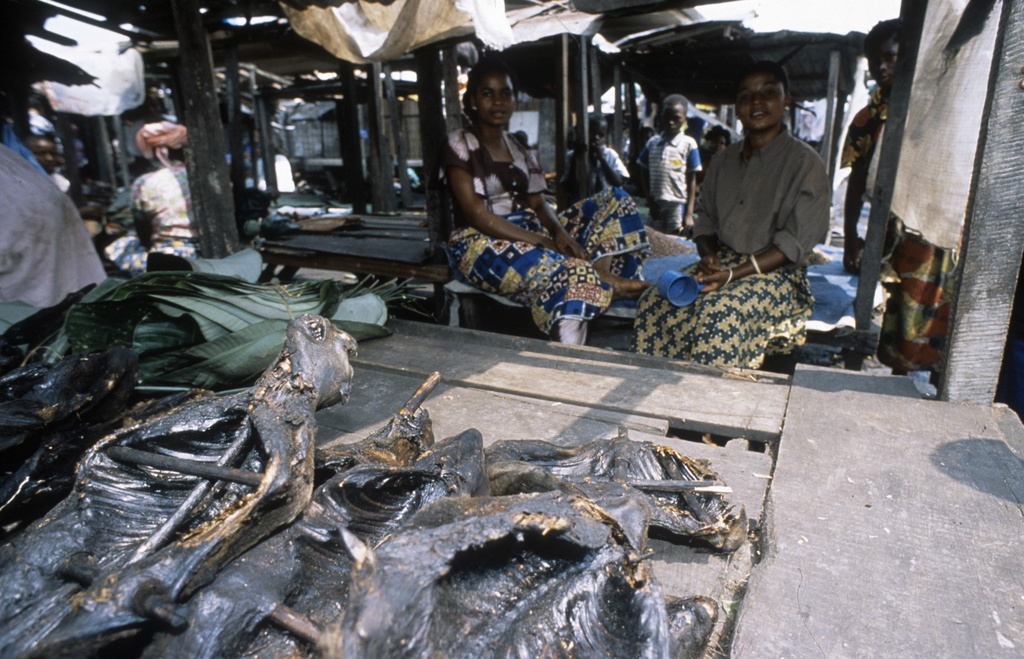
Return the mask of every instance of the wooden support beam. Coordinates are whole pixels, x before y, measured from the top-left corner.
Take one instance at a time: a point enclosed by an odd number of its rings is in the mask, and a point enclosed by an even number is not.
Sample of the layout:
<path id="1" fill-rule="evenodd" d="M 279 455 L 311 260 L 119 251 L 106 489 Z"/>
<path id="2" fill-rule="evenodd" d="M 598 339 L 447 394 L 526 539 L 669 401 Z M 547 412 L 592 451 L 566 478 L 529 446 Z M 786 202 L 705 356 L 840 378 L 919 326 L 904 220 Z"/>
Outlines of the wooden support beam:
<path id="1" fill-rule="evenodd" d="M 399 180 L 403 208 L 409 209 L 413 204 L 411 187 L 407 170 L 406 139 L 402 129 L 402 116 L 401 105 L 398 100 L 392 75 L 391 65 L 385 64 L 383 68 L 384 78 L 384 87 L 390 120 L 391 134 Z"/>
<path id="2" fill-rule="evenodd" d="M 897 63 L 893 86 L 889 98 L 884 138 L 880 147 L 879 162 L 874 189 L 870 191 L 871 207 L 855 303 L 856 329 L 866 329 L 870 326 L 875 287 L 878 280 L 881 264 L 883 246 L 904 133 L 906 118 L 911 96 L 912 86 L 927 4 L 911 0 L 903 0 L 901 14 L 904 22 L 903 42 Z"/>
<path id="3" fill-rule="evenodd" d="M 425 47 L 415 52 L 417 67 L 417 84 L 419 99 L 420 133 L 425 176 L 426 200 L 431 260 L 435 263 L 447 263 L 444 247 L 453 229 L 453 222 L 449 190 L 439 184 L 436 175 L 440 154 L 450 130 L 451 118 L 458 122 L 461 107 L 456 103 L 453 107 L 444 93 L 454 87 L 457 93 L 457 68 L 455 64 L 455 48 L 449 48 L 442 51 L 432 47 Z M 442 58 L 451 65 L 447 67 Z"/>
<path id="4" fill-rule="evenodd" d="M 63 146 L 63 163 L 62 172 L 69 182 L 70 186 L 67 192 L 77 206 L 81 207 L 83 203 L 82 183 L 79 169 L 78 156 L 71 119 L 68 113 L 56 112 L 56 128 L 57 134 Z"/>
<path id="5" fill-rule="evenodd" d="M 613 68 L 614 104 L 614 110 L 611 130 L 612 134 L 610 144 L 613 149 L 619 154 L 623 155 L 623 139 L 624 123 L 623 118 L 622 67 L 620 63 L 616 62 Z"/>
<path id="6" fill-rule="evenodd" d="M 394 166 L 383 125 L 383 107 L 385 102 L 382 79 L 383 68 L 381 63 L 371 63 L 368 68 L 369 90 L 367 113 L 369 131 L 371 202 L 374 213 L 382 214 L 397 212 L 397 207 L 393 185 Z"/>
<path id="7" fill-rule="evenodd" d="M 339 61 L 339 72 L 344 88 L 343 100 L 337 102 L 336 110 L 339 132 L 340 149 L 344 165 L 344 172 L 347 196 L 355 214 L 365 214 L 367 210 L 363 164 L 362 142 L 359 131 L 359 112 L 357 86 L 354 65 L 345 61 Z"/>
<path id="8" fill-rule="evenodd" d="M 827 106 L 823 134 L 819 148 L 819 152 L 830 174 L 830 184 L 832 181 L 831 175 L 833 172 L 833 142 L 832 137 L 835 120 L 840 68 L 841 54 L 839 50 L 834 50 L 830 53 L 827 89 Z"/>
<path id="9" fill-rule="evenodd" d="M 564 33 L 560 35 L 558 67 L 558 85 L 556 111 L 556 119 L 555 160 L 557 176 L 559 182 L 565 173 L 565 163 L 567 151 L 566 146 L 568 142 L 570 106 L 570 91 L 571 87 L 569 65 L 569 35 Z M 559 183 L 557 187 L 557 207 L 561 209 L 566 207 L 567 197 L 563 186 Z"/>
<path id="10" fill-rule="evenodd" d="M 826 163 L 828 167 L 829 181 L 834 184 L 837 167 L 841 155 L 840 148 L 840 141 L 844 134 L 846 114 L 845 113 L 846 104 L 850 98 L 849 94 L 837 95 L 835 119 L 832 125 L 832 133 L 830 138 L 832 142 L 831 161 Z"/>
<path id="11" fill-rule="evenodd" d="M 271 124 L 276 101 L 273 97 L 268 97 L 257 92 L 253 96 L 254 100 L 253 105 L 259 132 L 260 155 L 262 160 L 267 193 L 276 197 L 279 191 L 279 185 L 276 174 L 276 149 Z"/>
<path id="12" fill-rule="evenodd" d="M 967 211 L 962 248 L 952 306 L 948 348 L 940 395 L 943 400 L 988 405 L 994 399 L 1024 242 L 1021 223 L 1024 216 L 1024 133 L 1020 129 L 1020 119 L 1024 114 L 1024 0 L 1004 0 L 996 44 Z"/>
<path id="13" fill-rule="evenodd" d="M 185 149 L 185 160 L 191 196 L 193 227 L 197 230 L 201 254 L 205 258 L 223 258 L 237 251 L 239 244 L 228 164 L 225 157 L 226 141 L 220 115 L 208 38 L 203 28 L 199 0 L 170 0 L 179 44 L 179 63 L 180 87 L 183 97 L 184 123 L 188 131 L 188 145 Z"/>
<path id="14" fill-rule="evenodd" d="M 241 93 L 239 79 L 240 70 L 237 45 L 233 42 L 228 42 L 225 48 L 224 59 L 225 91 L 228 125 L 228 144 L 230 159 L 230 178 L 232 185 L 233 197 L 236 210 L 241 207 L 244 201 L 245 180 L 246 176 L 241 105 Z"/>
<path id="15" fill-rule="evenodd" d="M 127 126 L 121 115 L 115 116 L 115 123 L 119 145 L 120 156 L 119 160 L 121 179 L 123 187 L 130 189 L 132 184 L 132 180 L 130 172 L 130 160 L 128 144 L 128 139 L 134 139 L 134 135 L 129 131 Z"/>
<path id="16" fill-rule="evenodd" d="M 626 81 L 626 101 L 628 108 L 628 122 L 630 138 L 630 146 L 626 161 L 627 167 L 635 162 L 644 145 L 641 142 L 640 131 L 641 123 L 638 114 L 637 105 L 636 88 L 632 75 L 628 75 Z"/>
<path id="17" fill-rule="evenodd" d="M 101 158 L 101 178 L 110 184 L 112 189 L 117 189 L 116 168 L 113 153 L 112 144 L 107 125 L 107 118 L 104 116 L 98 116 L 94 118 L 97 128 L 98 137 L 100 145 L 99 151 Z"/>
<path id="18" fill-rule="evenodd" d="M 575 128 L 574 141 L 576 145 L 589 145 L 589 133 L 588 110 L 590 103 L 590 90 L 592 83 L 590 73 L 592 68 L 590 55 L 592 48 L 590 37 L 580 36 L 578 40 L 580 48 L 577 61 L 578 69 L 574 77 L 575 85 L 575 101 L 573 105 L 575 112 Z M 577 148 L 574 153 L 577 190 L 580 198 L 590 197 L 591 192 L 587 153 L 581 148 Z"/>

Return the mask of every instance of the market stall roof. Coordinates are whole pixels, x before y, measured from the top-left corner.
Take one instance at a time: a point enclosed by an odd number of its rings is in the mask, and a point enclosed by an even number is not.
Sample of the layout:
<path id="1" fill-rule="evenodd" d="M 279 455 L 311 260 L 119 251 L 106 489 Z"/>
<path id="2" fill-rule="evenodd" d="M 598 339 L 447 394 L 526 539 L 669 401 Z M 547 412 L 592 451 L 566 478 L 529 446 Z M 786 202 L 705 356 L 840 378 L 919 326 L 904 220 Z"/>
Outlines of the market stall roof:
<path id="1" fill-rule="evenodd" d="M 734 81 L 750 63 L 761 60 L 782 61 L 790 77 L 791 93 L 795 99 L 815 99 L 827 97 L 827 89 L 830 55 L 834 50 L 840 53 L 838 92 L 845 95 L 853 90 L 857 61 L 862 49 L 864 35 L 858 31 L 843 35 L 784 31 L 772 33 L 754 33 L 747 30 L 721 29 L 694 35 L 681 34 L 673 41 L 662 40 L 653 44 L 637 41 L 623 49 L 620 60 L 636 75 L 652 87 L 664 93 L 683 93 L 693 102 L 712 104 L 726 104 L 734 102 Z"/>

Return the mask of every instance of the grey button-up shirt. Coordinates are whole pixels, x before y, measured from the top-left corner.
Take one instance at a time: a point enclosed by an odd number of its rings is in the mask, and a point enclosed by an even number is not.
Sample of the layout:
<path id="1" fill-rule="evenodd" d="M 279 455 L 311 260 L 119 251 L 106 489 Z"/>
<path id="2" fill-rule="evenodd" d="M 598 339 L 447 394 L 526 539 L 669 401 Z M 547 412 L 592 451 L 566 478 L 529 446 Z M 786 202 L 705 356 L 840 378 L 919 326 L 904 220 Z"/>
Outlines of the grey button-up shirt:
<path id="1" fill-rule="evenodd" d="M 778 247 L 795 265 L 803 265 L 815 245 L 825 240 L 830 222 L 831 188 L 823 161 L 813 149 L 784 129 L 780 135 L 753 154 L 749 161 L 743 155 L 743 140 L 731 145 L 711 159 L 701 190 L 694 230 L 694 236 L 713 234 L 722 243 L 742 254 L 757 254 L 773 246 Z"/>

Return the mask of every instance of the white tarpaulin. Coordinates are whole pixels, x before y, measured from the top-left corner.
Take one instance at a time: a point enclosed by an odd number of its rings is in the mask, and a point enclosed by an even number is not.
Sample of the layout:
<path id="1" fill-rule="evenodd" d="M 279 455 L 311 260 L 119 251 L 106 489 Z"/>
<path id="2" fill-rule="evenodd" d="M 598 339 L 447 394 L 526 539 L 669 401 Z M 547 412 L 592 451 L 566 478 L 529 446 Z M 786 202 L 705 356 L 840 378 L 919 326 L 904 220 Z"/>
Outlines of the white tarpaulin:
<path id="1" fill-rule="evenodd" d="M 891 209 L 908 227 L 921 233 L 924 239 L 940 247 L 955 248 L 959 246 L 973 170 L 1000 12 L 1000 3 L 996 1 L 987 21 L 972 30 L 958 27 L 969 0 L 934 0 L 928 5 L 900 156 Z"/>
<path id="2" fill-rule="evenodd" d="M 569 11 L 564 4 L 538 2 L 535 7 L 506 12 L 504 0 L 396 0 L 390 5 L 358 0 L 330 8 L 311 7 L 301 11 L 281 4 L 291 25 L 299 35 L 322 46 L 336 57 L 355 63 L 384 62 L 396 59 L 416 48 L 448 38 L 476 36 L 489 48 L 501 50 L 517 43 L 532 41 L 554 34 L 568 32 L 581 34 L 588 30 L 598 16 Z"/>
<path id="3" fill-rule="evenodd" d="M 144 69 L 142 55 L 132 47 L 119 54 L 119 45 L 110 43 L 97 46 L 68 47 L 41 40 L 32 42 L 38 48 L 75 64 L 96 78 L 95 84 L 70 86 L 52 82 L 42 82 L 39 86 L 55 111 L 90 116 L 109 116 L 119 114 L 142 104 L 145 99 Z"/>

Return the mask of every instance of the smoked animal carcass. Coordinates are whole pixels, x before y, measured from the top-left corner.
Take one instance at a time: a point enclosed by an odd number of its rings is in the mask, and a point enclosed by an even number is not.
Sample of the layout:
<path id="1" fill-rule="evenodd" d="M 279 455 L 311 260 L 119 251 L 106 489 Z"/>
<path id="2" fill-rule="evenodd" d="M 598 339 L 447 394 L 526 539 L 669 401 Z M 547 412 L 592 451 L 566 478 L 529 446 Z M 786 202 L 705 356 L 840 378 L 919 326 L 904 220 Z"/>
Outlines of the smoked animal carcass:
<path id="1" fill-rule="evenodd" d="M 294 523 L 236 559 L 189 601 L 187 629 L 160 634 L 146 650 L 145 657 L 314 656 L 326 630 L 336 625 L 347 608 L 351 569 L 372 558 L 373 551 L 404 526 L 421 508 L 443 497 L 464 497 L 486 494 L 487 482 L 483 467 L 483 439 L 477 430 L 469 430 L 435 444 L 409 466 L 364 463 L 336 475 L 317 487 L 312 501 Z M 378 435 L 373 444 L 377 452 L 386 449 Z"/>
<path id="2" fill-rule="evenodd" d="M 647 442 L 635 442 L 623 436 L 610 439 L 601 439 L 576 447 L 564 447 L 541 441 L 498 441 L 487 448 L 486 455 L 492 494 L 510 494 L 556 490 L 600 500 L 605 497 L 633 499 L 637 506 L 646 510 L 651 533 L 679 541 L 695 541 L 723 551 L 733 551 L 746 541 L 746 517 L 742 508 L 736 509 L 716 489 L 724 483 L 705 463 L 683 455 L 668 447 Z"/>
<path id="3" fill-rule="evenodd" d="M 87 448 L 115 428 L 136 385 L 138 358 L 135 352 L 126 348 L 116 347 L 101 353 L 90 355 L 71 355 L 54 364 L 34 363 L 12 370 L 0 378 L 0 528 L 34 520 L 66 495 L 72 487 L 76 464 Z"/>
<path id="4" fill-rule="evenodd" d="M 441 499 L 419 512 L 407 525 L 354 568 L 347 609 L 333 638 L 321 644 L 323 655 L 349 659 L 415 657 L 481 658 L 496 657 L 664 657 L 697 656 L 710 634 L 716 617 L 713 605 L 701 598 L 668 605 L 648 566 L 610 515 L 590 500 L 556 491 L 532 495 Z"/>
<path id="5" fill-rule="evenodd" d="M 283 351 L 250 390 L 227 398 L 199 400 L 152 422 L 126 429 L 100 441 L 82 460 L 72 494 L 44 518 L 0 548 L 0 577 L 5 587 L 0 609 L 0 656 L 94 655 L 115 641 L 123 645 L 142 629 L 177 628 L 186 622 L 181 604 L 230 560 L 291 520 L 309 503 L 313 488 L 313 445 L 316 409 L 347 400 L 353 374 L 348 357 L 357 348 L 354 340 L 322 317 L 307 315 L 289 323 Z"/>

